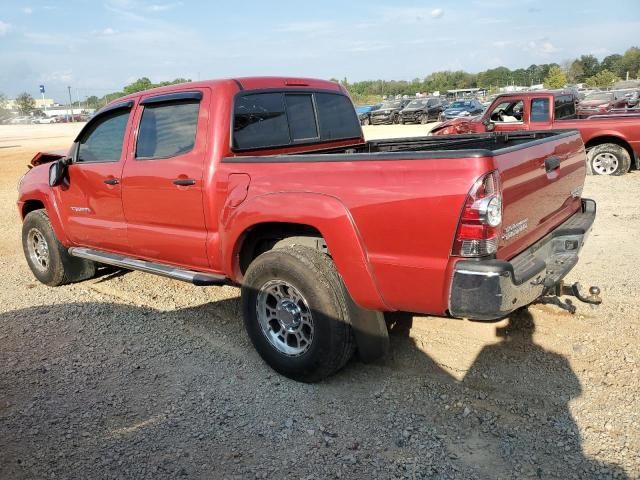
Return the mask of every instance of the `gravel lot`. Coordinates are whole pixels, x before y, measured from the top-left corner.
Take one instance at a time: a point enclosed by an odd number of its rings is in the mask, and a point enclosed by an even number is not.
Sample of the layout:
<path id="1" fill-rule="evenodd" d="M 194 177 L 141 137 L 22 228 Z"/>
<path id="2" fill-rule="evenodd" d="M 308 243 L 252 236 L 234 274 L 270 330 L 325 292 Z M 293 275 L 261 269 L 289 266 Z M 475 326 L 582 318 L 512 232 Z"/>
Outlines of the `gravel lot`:
<path id="1" fill-rule="evenodd" d="M 542 304 L 500 323 L 484 324 L 427 317 L 394 316 L 391 358 L 372 366 L 353 361 L 345 370 L 319 385 L 298 384 L 274 374 L 255 353 L 242 329 L 237 288 L 200 288 L 136 272 L 108 271 L 88 282 L 52 289 L 41 285 L 30 274 L 20 249 L 20 224 L 15 210 L 16 182 L 35 150 L 66 147 L 79 125 L 0 126 L 0 265 L 3 271 L 0 292 L 0 479 L 93 478 L 359 478 L 509 479 L 532 478 L 584 479 L 640 478 L 640 316 L 635 239 L 640 238 L 640 216 L 637 205 L 640 172 L 617 178 L 588 177 L 585 195 L 599 201 L 599 216 L 580 263 L 569 279 L 602 286 L 605 303 L 598 311 L 581 304 L 575 316 Z M 414 135 L 424 126 L 367 127 L 367 137 Z"/>

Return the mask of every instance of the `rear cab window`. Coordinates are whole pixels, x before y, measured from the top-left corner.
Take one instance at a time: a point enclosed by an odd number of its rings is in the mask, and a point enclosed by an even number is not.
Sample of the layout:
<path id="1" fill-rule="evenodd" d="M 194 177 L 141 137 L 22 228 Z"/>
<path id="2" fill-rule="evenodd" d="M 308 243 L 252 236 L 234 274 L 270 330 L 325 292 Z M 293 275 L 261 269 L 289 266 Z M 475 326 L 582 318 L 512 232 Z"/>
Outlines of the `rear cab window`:
<path id="1" fill-rule="evenodd" d="M 560 95 L 555 97 L 554 102 L 554 116 L 555 120 L 574 119 L 576 115 L 575 108 L 575 101 L 573 95 Z"/>
<path id="2" fill-rule="evenodd" d="M 287 91 L 249 92 L 236 95 L 233 117 L 232 146 L 234 151 L 251 150 L 309 144 L 339 140 L 356 139 L 361 137 L 360 124 L 351 100 L 346 96 L 339 93 L 315 91 Z"/>

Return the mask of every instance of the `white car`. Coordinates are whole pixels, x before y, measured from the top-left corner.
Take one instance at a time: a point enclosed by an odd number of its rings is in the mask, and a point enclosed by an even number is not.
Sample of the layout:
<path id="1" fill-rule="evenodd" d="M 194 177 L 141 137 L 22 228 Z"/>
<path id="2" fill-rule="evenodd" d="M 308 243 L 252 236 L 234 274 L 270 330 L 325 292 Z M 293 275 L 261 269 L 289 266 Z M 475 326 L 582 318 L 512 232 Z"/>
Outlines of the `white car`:
<path id="1" fill-rule="evenodd" d="M 38 117 L 40 118 L 35 118 L 33 121 L 34 124 L 48 124 L 55 123 L 55 117 Z"/>

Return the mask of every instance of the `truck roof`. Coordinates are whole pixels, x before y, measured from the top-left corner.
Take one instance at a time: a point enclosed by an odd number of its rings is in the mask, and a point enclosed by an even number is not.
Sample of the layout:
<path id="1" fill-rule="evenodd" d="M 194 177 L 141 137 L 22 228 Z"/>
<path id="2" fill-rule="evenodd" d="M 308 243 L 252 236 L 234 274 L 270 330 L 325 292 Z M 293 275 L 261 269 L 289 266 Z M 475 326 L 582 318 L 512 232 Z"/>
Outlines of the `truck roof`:
<path id="1" fill-rule="evenodd" d="M 526 97 L 544 95 L 551 95 L 555 97 L 563 95 L 575 95 L 574 91 L 568 90 L 535 90 L 529 91 L 511 92 L 498 94 L 496 98 L 501 97 L 510 97 L 514 96 L 521 97 Z"/>
<path id="2" fill-rule="evenodd" d="M 339 83 L 331 81 L 300 77 L 276 77 L 263 76 L 259 77 L 244 77 L 206 80 L 202 81 L 188 82 L 164 86 L 133 93 L 119 98 L 108 104 L 118 103 L 124 100 L 136 98 L 141 95 L 167 93 L 184 90 L 186 85 L 190 88 L 208 87 L 211 88 L 224 84 L 235 83 L 240 90 L 248 90 L 292 88 L 306 88 L 328 90 L 345 93 L 345 91 Z"/>

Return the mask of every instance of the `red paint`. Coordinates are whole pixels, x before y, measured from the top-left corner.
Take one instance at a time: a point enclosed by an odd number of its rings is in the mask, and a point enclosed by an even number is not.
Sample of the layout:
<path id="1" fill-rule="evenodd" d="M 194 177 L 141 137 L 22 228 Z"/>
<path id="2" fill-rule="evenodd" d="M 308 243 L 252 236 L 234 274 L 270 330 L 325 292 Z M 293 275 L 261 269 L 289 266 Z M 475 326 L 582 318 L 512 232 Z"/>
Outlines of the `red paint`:
<path id="1" fill-rule="evenodd" d="M 282 222 L 309 225 L 320 231 L 353 299 L 363 307 L 379 310 L 405 310 L 445 315 L 452 270 L 459 258 L 450 255 L 463 204 L 474 182 L 489 172 L 499 170 L 504 202 L 504 226 L 528 218 L 529 228 L 523 235 L 499 243 L 498 258 L 512 258 L 578 210 L 581 201 L 570 194 L 585 180 L 584 150 L 578 134 L 492 157 L 423 159 L 417 151 L 412 159 L 345 162 L 277 163 L 221 163 L 222 158 L 235 155 L 230 149 L 230 131 L 233 96 L 240 91 L 235 80 L 219 80 L 166 87 L 126 97 L 134 101 L 120 161 L 107 164 L 78 164 L 70 166 L 70 186 L 50 188 L 47 183 L 48 165 L 36 166 L 26 175 L 21 185 L 18 204 L 21 211 L 28 200 L 43 199 L 60 240 L 67 246 L 87 246 L 202 271 L 220 273 L 239 283 L 243 280 L 237 256 L 247 231 L 261 223 Z M 135 160 L 135 143 L 143 107 L 138 103 L 145 95 L 182 91 L 201 91 L 203 95 L 194 150 L 170 159 Z M 245 90 L 283 87 L 305 84 L 314 89 L 345 91 L 338 84 L 314 79 L 254 78 L 240 80 Z M 309 146 L 297 146 L 262 151 L 260 155 L 284 154 L 353 145 L 355 141 L 341 141 Z M 545 174 L 544 160 L 553 155 L 562 158 L 559 173 Z M 192 178 L 196 184 L 186 187 L 174 185 L 173 179 Z M 103 179 L 111 176 L 120 180 L 118 185 L 105 185 Z M 73 212 L 70 206 L 88 206 L 92 212 Z"/>

